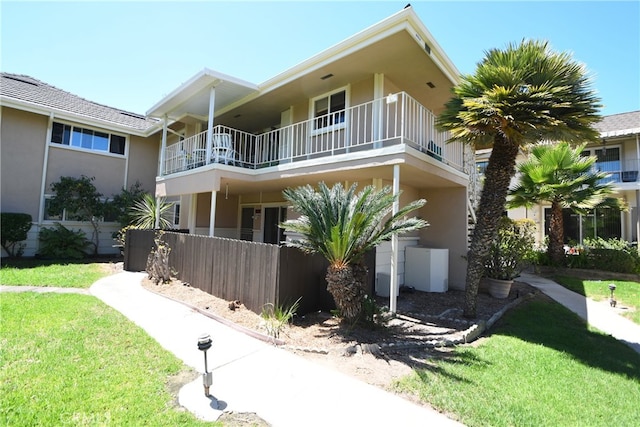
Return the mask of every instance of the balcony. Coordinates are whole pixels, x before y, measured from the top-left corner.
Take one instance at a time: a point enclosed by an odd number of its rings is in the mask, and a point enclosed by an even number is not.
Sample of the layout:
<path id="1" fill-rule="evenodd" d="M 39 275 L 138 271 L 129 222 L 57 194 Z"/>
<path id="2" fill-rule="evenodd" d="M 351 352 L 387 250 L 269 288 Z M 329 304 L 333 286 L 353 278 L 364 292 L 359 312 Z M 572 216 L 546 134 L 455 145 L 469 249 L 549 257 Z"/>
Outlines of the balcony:
<path id="1" fill-rule="evenodd" d="M 435 115 L 407 94 L 402 92 L 331 114 L 300 122 L 271 131 L 256 135 L 221 125 L 213 126 L 211 140 L 207 138 L 208 130 L 166 147 L 163 157 L 163 176 L 199 168 L 213 164 L 224 164 L 241 168 L 258 169 L 306 160 L 378 149 L 401 144 L 405 144 L 459 171 L 465 171 L 463 143 L 446 143 L 449 134 L 435 130 Z"/>
<path id="2" fill-rule="evenodd" d="M 610 174 L 606 179 L 602 180 L 603 183 L 614 183 L 619 184 L 640 182 L 639 180 L 640 160 L 638 159 L 627 159 L 623 160 L 616 160 L 601 162 L 596 162 L 595 165 L 596 170 Z"/>

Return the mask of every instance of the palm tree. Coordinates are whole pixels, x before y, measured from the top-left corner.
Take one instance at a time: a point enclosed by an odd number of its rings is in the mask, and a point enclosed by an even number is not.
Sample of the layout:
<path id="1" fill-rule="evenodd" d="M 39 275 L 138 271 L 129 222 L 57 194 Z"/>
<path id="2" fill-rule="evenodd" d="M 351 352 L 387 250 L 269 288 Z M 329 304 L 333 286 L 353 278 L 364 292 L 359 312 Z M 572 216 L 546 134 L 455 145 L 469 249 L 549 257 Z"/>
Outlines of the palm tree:
<path id="1" fill-rule="evenodd" d="M 485 180 L 477 215 L 477 220 L 468 253 L 464 315 L 470 318 L 476 317 L 476 308 L 478 285 L 483 272 L 483 262 L 496 235 L 498 222 L 504 210 L 509 183 L 515 172 L 515 163 L 519 148 L 525 144 L 545 140 L 564 140 L 570 142 L 596 141 L 598 132 L 591 126 L 601 119 L 598 113 L 600 105 L 584 66 L 572 59 L 570 54 L 553 52 L 545 41 L 524 41 L 517 45 L 509 44 L 505 50 L 493 49 L 487 52 L 473 75 L 464 75 L 453 90 L 453 96 L 438 119 L 438 128 L 451 131 L 451 139 L 466 142 L 476 148 L 493 147 L 485 174 Z"/>
<path id="2" fill-rule="evenodd" d="M 540 145 L 533 147 L 527 159 L 518 164 L 519 182 L 509 193 L 508 207 L 530 206 L 543 202 L 551 203 L 551 216 L 550 220 L 548 254 L 554 263 L 560 264 L 564 258 L 564 239 L 563 208 L 568 208 L 579 214 L 586 214 L 588 210 L 598 207 L 621 207 L 618 198 L 610 197 L 614 192 L 612 183 L 603 182 L 609 175 L 594 169 L 593 165 L 598 159 L 594 156 L 581 156 L 586 143 L 573 149 L 567 141 L 552 145 Z"/>
<path id="3" fill-rule="evenodd" d="M 286 242 L 288 246 L 296 247 L 307 253 L 320 253 L 330 262 L 326 276 L 328 290 L 332 295 L 342 317 L 348 320 L 355 321 L 361 313 L 366 291 L 365 287 L 367 270 L 363 263 L 363 255 L 370 249 L 397 234 L 424 228 L 428 223 L 421 219 L 404 217 L 410 212 L 421 207 L 427 202 L 423 199 L 415 201 L 398 210 L 395 215 L 391 215 L 394 202 L 398 199 L 399 195 L 393 195 L 390 186 L 378 191 L 372 186 L 368 186 L 356 194 L 357 183 L 353 185 L 347 190 L 339 183 L 329 189 L 324 182 L 319 182 L 317 192 L 309 185 L 293 189 L 289 188 L 283 191 L 285 199 L 291 202 L 294 209 L 302 215 L 298 218 L 284 222 L 281 226 L 286 230 L 301 234 L 303 239 Z"/>
<path id="4" fill-rule="evenodd" d="M 170 210 L 174 203 L 167 202 L 165 198 L 161 197 L 156 199 L 152 194 L 145 193 L 140 200 L 136 201 L 132 207 L 129 213 L 133 221 L 132 225 L 138 228 L 147 229 L 152 229 L 156 227 L 156 220 L 160 229 L 167 229 L 173 227 L 169 217 Z"/>

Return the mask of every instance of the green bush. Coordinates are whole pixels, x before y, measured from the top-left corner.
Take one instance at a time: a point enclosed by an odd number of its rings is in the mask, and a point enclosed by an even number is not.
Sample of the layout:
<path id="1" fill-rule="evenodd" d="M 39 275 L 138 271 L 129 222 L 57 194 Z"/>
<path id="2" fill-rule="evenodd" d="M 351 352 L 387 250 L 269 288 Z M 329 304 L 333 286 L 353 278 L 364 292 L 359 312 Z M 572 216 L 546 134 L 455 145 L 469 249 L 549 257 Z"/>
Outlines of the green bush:
<path id="1" fill-rule="evenodd" d="M 39 255 L 46 258 L 67 259 L 80 259 L 86 256 L 86 251 L 92 244 L 88 241 L 84 232 L 80 230 L 73 231 L 56 222 L 53 228 L 42 228 L 39 234 L 40 246 Z"/>
<path id="2" fill-rule="evenodd" d="M 518 276 L 522 271 L 534 258 L 534 238 L 533 233 L 535 225 L 532 220 L 512 220 L 507 217 L 501 217 L 497 235 L 490 248 L 489 253 L 485 261 L 485 273 L 486 277 L 503 280 L 512 280 Z"/>
<path id="3" fill-rule="evenodd" d="M 592 268 L 621 273 L 640 273 L 640 259 L 635 251 L 631 252 L 624 249 L 591 248 L 589 251 L 589 256 L 592 264 Z"/>
<path id="4" fill-rule="evenodd" d="M 23 253 L 25 244 L 19 243 L 27 239 L 27 234 L 32 225 L 32 219 L 31 215 L 24 213 L 0 213 L 0 244 L 10 257 L 20 257 Z"/>

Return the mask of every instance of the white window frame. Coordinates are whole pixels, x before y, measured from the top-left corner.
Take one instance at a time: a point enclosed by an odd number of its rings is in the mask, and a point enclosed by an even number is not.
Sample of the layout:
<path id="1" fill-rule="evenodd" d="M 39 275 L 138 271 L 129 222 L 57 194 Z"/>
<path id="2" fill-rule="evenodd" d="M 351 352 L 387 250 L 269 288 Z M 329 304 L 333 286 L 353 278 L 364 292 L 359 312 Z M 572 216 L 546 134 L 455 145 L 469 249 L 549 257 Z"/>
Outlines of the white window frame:
<path id="1" fill-rule="evenodd" d="M 103 155 L 119 158 L 126 158 L 128 151 L 130 141 L 128 136 L 125 134 L 105 130 L 90 126 L 76 124 L 74 123 L 62 120 L 55 120 L 52 124 L 52 131 L 49 141 L 49 145 L 54 147 Z M 86 148 L 79 145 L 73 145 L 74 141 L 74 134 L 76 129 L 81 131 L 85 130 L 102 133 L 108 135 L 108 144 L 107 151 L 91 148 Z M 71 127 L 69 139 L 69 144 L 61 143 L 52 141 L 54 135 L 53 132 L 53 126 L 57 124 Z M 123 154 L 110 152 L 111 136 L 115 136 L 124 138 L 124 150 Z"/>
<path id="2" fill-rule="evenodd" d="M 347 126 L 348 116 L 347 112 L 350 107 L 350 85 L 344 86 L 325 93 L 310 99 L 309 106 L 309 115 L 311 135 L 314 135 L 331 132 L 336 130 L 345 129 Z M 333 112 L 329 111 L 328 114 L 329 115 L 342 111 L 344 112 L 344 118 L 341 122 L 327 125 L 327 126 L 315 128 L 317 118 L 315 109 L 317 101 L 327 97 L 328 108 L 330 108 L 330 96 L 344 91 L 345 95 L 345 105 L 344 110 L 340 110 Z"/>

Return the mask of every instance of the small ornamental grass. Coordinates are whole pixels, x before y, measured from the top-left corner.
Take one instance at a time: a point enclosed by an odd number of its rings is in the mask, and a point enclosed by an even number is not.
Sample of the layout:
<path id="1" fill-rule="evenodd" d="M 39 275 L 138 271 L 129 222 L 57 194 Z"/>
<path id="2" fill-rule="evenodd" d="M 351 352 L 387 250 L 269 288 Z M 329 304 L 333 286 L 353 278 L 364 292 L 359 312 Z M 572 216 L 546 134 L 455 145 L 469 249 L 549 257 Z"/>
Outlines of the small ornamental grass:
<path id="1" fill-rule="evenodd" d="M 519 307 L 505 316 L 489 337 L 476 347 L 458 347 L 450 354 L 432 362 L 428 368 L 416 370 L 412 375 L 397 382 L 395 388 L 399 391 L 414 394 L 440 411 L 456 415 L 461 422 L 470 426 L 638 426 L 640 395 L 640 355 L 625 345 L 610 337 L 589 328 L 574 314 L 556 303 L 540 300 Z"/>
<path id="2" fill-rule="evenodd" d="M 21 426 L 103 425 L 134 426 L 144 425 L 171 426 L 212 425 L 197 420 L 189 413 L 176 408 L 166 385 L 170 377 L 185 371 L 185 366 L 133 323 L 95 298 L 85 295 L 25 293 L 3 294 L 0 303 L 2 318 L 0 329 L 2 344 L 0 371 L 0 394 L 2 401 L 0 408 L 0 425 Z"/>
<path id="3" fill-rule="evenodd" d="M 261 314 L 267 334 L 274 338 L 279 338 L 281 330 L 288 324 L 296 313 L 301 299 L 301 296 L 292 304 L 288 306 L 279 304 L 268 303 L 264 305 Z"/>

